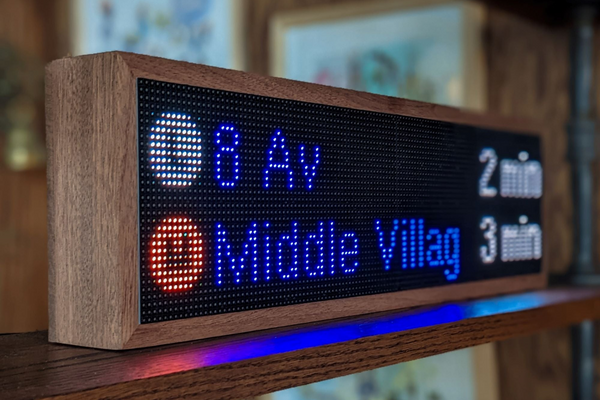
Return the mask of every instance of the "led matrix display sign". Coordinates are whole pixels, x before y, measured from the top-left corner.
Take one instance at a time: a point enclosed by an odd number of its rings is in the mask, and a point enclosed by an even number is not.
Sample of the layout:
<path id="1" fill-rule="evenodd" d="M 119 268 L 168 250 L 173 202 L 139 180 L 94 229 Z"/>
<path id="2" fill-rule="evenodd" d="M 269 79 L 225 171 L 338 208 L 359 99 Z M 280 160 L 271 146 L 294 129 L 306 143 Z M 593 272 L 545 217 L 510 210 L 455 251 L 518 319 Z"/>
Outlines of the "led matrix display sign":
<path id="1" fill-rule="evenodd" d="M 540 141 L 541 127 L 534 123 L 465 112 L 446 107 L 128 53 L 114 52 L 55 60 L 45 68 L 48 165 L 49 294 L 49 341 L 108 349 L 130 349 L 240 333 L 539 288 L 546 285 L 541 217 L 543 169 Z"/>
<path id="2" fill-rule="evenodd" d="M 137 79 L 139 202 L 139 279 L 140 323 L 147 323 L 445 285 L 540 272 L 542 251 L 541 211 L 542 171 L 539 138 L 420 118 L 380 113 L 149 80 Z"/>

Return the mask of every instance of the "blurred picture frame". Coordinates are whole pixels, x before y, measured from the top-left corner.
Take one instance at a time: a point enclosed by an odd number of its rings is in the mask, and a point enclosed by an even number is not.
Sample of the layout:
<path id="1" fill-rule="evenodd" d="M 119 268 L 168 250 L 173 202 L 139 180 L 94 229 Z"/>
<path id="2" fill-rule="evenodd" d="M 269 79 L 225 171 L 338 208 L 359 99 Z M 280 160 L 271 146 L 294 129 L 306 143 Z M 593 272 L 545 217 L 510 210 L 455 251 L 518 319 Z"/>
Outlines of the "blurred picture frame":
<path id="1" fill-rule="evenodd" d="M 278 13 L 270 20 L 270 73 L 275 76 L 424 101 L 484 111 L 487 105 L 485 55 L 483 41 L 486 14 L 484 5 L 468 1 L 428 0 L 379 0 L 359 3 L 353 2 Z"/>
<path id="2" fill-rule="evenodd" d="M 500 395 L 498 371 L 495 344 L 491 343 L 477 346 L 368 371 L 281 391 L 258 397 L 256 400 L 377 400 L 402 399 L 423 400 L 500 400 Z"/>
<path id="3" fill-rule="evenodd" d="M 243 28 L 246 0 L 68 0 L 69 22 L 69 30 L 71 34 L 70 52 L 74 55 L 81 55 L 116 50 L 138 53 L 232 69 L 242 70 L 246 67 L 243 40 Z"/>

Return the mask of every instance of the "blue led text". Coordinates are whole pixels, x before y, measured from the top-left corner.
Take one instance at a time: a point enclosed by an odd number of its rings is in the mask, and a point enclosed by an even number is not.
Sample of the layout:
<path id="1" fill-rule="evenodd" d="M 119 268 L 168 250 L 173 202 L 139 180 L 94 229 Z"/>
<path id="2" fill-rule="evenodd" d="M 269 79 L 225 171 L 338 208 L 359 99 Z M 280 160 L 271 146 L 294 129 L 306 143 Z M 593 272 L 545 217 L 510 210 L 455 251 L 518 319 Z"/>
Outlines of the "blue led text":
<path id="1" fill-rule="evenodd" d="M 395 236 L 398 229 L 398 220 L 394 220 L 394 224 L 392 229 L 390 233 L 389 245 L 387 248 L 385 245 L 384 232 L 380 225 L 380 221 L 376 219 L 375 223 L 375 227 L 378 234 L 378 244 L 381 251 L 381 255 L 384 262 L 384 266 L 386 270 L 390 270 L 390 266 L 393 256 L 393 250 L 395 247 Z"/>
<path id="2" fill-rule="evenodd" d="M 189 115 L 171 112 L 161 114 L 150 129 L 149 137 L 148 160 L 154 176 L 164 185 L 175 188 L 183 188 L 191 186 L 198 176 L 201 170 L 202 147 L 200 133 Z M 313 189 L 319 165 L 321 161 L 321 149 L 317 144 L 310 149 L 306 144 L 300 144 L 297 149 L 297 158 L 290 155 L 293 148 L 286 143 L 286 138 L 281 130 L 277 130 L 272 136 L 265 154 L 265 164 L 263 172 L 263 188 L 272 189 L 277 181 L 274 176 L 284 176 L 284 186 L 290 190 L 303 187 L 309 191 Z M 227 189 L 234 189 L 240 181 L 242 169 L 240 151 L 241 134 L 232 124 L 220 124 L 214 133 L 214 177 L 220 188 Z M 294 181 L 304 179 L 304 185 Z"/>
<path id="3" fill-rule="evenodd" d="M 400 233 L 400 255 L 398 264 L 402 269 L 422 267 L 446 267 L 444 273 L 447 280 L 451 281 L 457 279 L 460 272 L 460 228 L 448 228 L 444 231 L 437 228 L 424 229 L 424 219 L 404 219 L 393 221 L 393 226 L 387 235 L 379 220 L 375 220 L 375 230 L 378 235 L 378 243 L 385 270 L 389 270 L 393 265 L 396 243 L 396 236 Z"/>
<path id="4" fill-rule="evenodd" d="M 306 155 L 305 146 L 301 144 L 300 149 L 300 162 L 303 167 L 303 173 L 305 178 L 306 184 L 306 189 L 311 190 L 313 186 L 313 182 L 312 182 L 316 175 L 317 166 L 319 163 L 320 148 L 318 146 L 314 146 L 313 153 L 313 160 L 312 164 L 308 163 Z"/>
<path id="5" fill-rule="evenodd" d="M 271 140 L 271 145 L 267 152 L 267 164 L 264 173 L 264 187 L 269 188 L 271 184 L 269 179 L 271 173 L 276 172 L 284 173 L 287 177 L 288 188 L 291 189 L 294 187 L 293 182 L 293 171 L 290 164 L 290 156 L 285 144 L 285 136 L 282 135 L 281 131 L 277 131 L 273 136 Z"/>
<path id="6" fill-rule="evenodd" d="M 265 222 L 259 231 L 259 223 L 252 222 L 247 230 L 244 243 L 233 245 L 228 231 L 222 223 L 215 223 L 216 249 L 216 270 L 215 279 L 217 286 L 232 282 L 238 284 L 252 282 L 269 281 L 275 278 L 282 280 L 294 280 L 305 277 L 312 278 L 334 275 L 338 273 L 347 274 L 354 274 L 359 266 L 359 241 L 354 232 L 343 232 L 337 236 L 334 221 L 319 221 L 314 232 L 301 233 L 299 222 L 292 221 L 288 231 L 277 235 L 271 232 L 271 223 Z"/>
<path id="7" fill-rule="evenodd" d="M 266 163 L 264 171 L 264 188 L 268 189 L 273 187 L 273 175 L 277 173 L 282 174 L 286 179 L 286 185 L 289 190 L 294 189 L 294 171 L 292 167 L 290 153 L 285 142 L 286 139 L 282 132 L 278 130 L 271 138 L 271 144 L 267 151 L 266 158 Z M 299 145 L 299 162 L 302 168 L 302 172 L 305 182 L 305 188 L 312 191 L 314 184 L 314 180 L 316 176 L 318 164 L 320 163 L 320 146 L 314 146 L 312 153 L 312 162 L 309 161 L 309 152 L 304 144 Z"/>
<path id="8" fill-rule="evenodd" d="M 214 139 L 217 150 L 215 153 L 215 178 L 222 188 L 233 188 L 240 177 L 240 165 L 239 154 L 236 152 L 239 145 L 239 133 L 230 125 L 222 125 L 215 133 Z M 225 164 L 229 165 L 229 171 L 224 170 Z M 230 161 L 227 163 L 226 159 Z"/>

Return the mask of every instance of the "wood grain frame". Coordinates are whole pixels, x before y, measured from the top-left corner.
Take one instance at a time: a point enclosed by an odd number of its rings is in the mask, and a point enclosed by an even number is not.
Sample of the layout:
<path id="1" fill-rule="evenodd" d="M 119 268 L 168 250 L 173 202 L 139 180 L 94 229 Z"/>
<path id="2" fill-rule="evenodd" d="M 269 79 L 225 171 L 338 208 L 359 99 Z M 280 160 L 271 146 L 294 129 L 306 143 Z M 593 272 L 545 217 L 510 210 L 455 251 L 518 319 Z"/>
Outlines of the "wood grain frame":
<path id="1" fill-rule="evenodd" d="M 46 67 L 47 142 L 48 148 L 49 300 L 49 340 L 53 342 L 108 349 L 138 348 L 239 333 L 436 303 L 539 288 L 546 285 L 546 261 L 541 273 L 437 287 L 302 304 L 139 325 L 138 274 L 138 251 L 136 85 L 137 77 L 189 85 L 371 111 L 411 116 L 539 135 L 543 130 L 541 125 L 531 121 L 465 112 L 454 108 L 287 80 L 121 52 L 111 52 L 57 60 Z"/>

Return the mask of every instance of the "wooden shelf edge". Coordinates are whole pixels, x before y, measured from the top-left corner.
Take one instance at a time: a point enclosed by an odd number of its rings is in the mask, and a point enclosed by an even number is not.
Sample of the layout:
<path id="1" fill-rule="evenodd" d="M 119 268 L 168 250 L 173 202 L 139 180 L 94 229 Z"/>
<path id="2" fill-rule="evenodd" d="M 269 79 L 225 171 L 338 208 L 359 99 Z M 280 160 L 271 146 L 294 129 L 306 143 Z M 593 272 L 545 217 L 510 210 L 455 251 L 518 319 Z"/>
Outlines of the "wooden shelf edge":
<path id="1" fill-rule="evenodd" d="M 47 343 L 46 332 L 0 336 L 0 393 L 12 399 L 53 398 L 67 398 L 84 395 L 88 399 L 107 398 L 116 399 L 135 398 L 152 399 L 198 397 L 206 400 L 245 398 L 459 349 L 577 323 L 589 319 L 600 319 L 600 288 L 585 288 L 567 287 L 384 313 L 354 318 L 154 348 L 117 352 L 81 348 Z"/>

